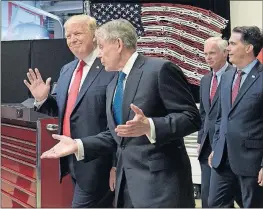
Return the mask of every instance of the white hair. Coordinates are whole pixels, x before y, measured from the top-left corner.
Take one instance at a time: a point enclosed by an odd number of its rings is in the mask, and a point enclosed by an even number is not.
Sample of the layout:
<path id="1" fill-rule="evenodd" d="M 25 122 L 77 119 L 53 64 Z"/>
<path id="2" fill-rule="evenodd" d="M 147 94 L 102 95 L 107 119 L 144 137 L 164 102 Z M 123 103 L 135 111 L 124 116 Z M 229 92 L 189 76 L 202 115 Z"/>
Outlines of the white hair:
<path id="1" fill-rule="evenodd" d="M 205 46 L 206 44 L 211 42 L 215 42 L 221 51 L 225 51 L 228 46 L 228 42 L 220 37 L 211 37 L 207 39 L 204 43 Z"/>
<path id="2" fill-rule="evenodd" d="M 135 27 L 128 21 L 124 19 L 116 19 L 118 20 L 113 20 L 106 23 L 101 26 L 96 30 L 95 34 L 96 38 L 108 41 L 113 41 L 119 39 L 123 41 L 125 47 L 129 49 L 136 49 L 137 43 L 137 39 L 138 39 Z"/>

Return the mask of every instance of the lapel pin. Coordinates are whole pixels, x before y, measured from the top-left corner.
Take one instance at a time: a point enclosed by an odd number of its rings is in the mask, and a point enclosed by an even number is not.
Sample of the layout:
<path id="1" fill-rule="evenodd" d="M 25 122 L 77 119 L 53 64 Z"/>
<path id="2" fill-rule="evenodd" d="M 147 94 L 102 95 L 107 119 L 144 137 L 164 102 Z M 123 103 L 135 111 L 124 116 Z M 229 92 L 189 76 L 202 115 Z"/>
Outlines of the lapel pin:
<path id="1" fill-rule="evenodd" d="M 255 78 L 255 75 L 252 75 L 252 78 Z"/>
<path id="2" fill-rule="evenodd" d="M 99 69 L 99 66 L 96 66 L 97 69 Z"/>

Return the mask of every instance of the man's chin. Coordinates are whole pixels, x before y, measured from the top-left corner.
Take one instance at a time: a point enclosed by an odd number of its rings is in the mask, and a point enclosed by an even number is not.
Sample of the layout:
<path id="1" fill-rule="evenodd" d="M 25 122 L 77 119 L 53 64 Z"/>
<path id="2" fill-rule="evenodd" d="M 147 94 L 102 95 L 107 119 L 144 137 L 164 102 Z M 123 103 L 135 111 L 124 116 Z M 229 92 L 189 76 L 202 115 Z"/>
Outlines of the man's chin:
<path id="1" fill-rule="evenodd" d="M 213 69 L 214 69 L 214 65 L 208 64 L 209 67 Z"/>
<path id="2" fill-rule="evenodd" d="M 113 69 L 106 66 L 105 67 L 105 71 L 109 72 L 113 71 L 117 71 Z"/>
<path id="3" fill-rule="evenodd" d="M 84 55 L 78 52 L 74 51 L 71 52 L 76 56 L 74 57 L 76 57 L 80 60 L 84 59 L 86 57 Z"/>
<path id="4" fill-rule="evenodd" d="M 103 67 L 105 67 L 105 71 L 113 71 L 111 69 L 106 66 Z"/>

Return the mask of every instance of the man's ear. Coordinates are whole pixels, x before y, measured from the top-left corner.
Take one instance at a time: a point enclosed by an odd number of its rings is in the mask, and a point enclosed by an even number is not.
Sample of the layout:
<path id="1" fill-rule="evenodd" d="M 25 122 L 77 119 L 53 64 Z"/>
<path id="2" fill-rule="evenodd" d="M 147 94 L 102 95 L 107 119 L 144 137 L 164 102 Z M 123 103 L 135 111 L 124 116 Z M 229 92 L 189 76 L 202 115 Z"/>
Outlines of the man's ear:
<path id="1" fill-rule="evenodd" d="M 223 51 L 224 57 L 228 57 L 228 50 L 226 49 Z"/>
<path id="2" fill-rule="evenodd" d="M 93 43 L 96 44 L 97 42 L 97 40 L 95 36 L 93 38 Z"/>
<path id="3" fill-rule="evenodd" d="M 124 45 L 123 41 L 119 38 L 117 40 L 117 45 L 118 43 L 117 48 L 118 52 L 120 53 L 123 49 Z"/>
<path id="4" fill-rule="evenodd" d="M 246 46 L 246 52 L 247 54 L 252 52 L 254 48 L 255 47 L 251 44 L 250 44 Z"/>

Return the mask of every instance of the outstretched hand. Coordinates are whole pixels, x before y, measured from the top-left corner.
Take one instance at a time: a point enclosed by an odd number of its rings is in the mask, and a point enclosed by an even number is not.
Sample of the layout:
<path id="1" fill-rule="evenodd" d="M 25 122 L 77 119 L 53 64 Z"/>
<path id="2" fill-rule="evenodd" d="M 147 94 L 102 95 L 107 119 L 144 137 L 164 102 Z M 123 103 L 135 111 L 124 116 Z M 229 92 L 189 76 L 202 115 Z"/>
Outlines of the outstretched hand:
<path id="1" fill-rule="evenodd" d="M 41 155 L 41 159 L 47 158 L 52 159 L 54 159 L 66 156 L 77 152 L 78 151 L 78 147 L 76 141 L 66 136 L 54 134 L 52 134 L 52 137 L 55 139 L 59 140 L 59 143 L 57 144 L 49 150 L 45 152 Z"/>
<path id="2" fill-rule="evenodd" d="M 135 115 L 133 119 L 126 122 L 126 124 L 122 125 L 118 125 L 115 130 L 118 136 L 123 137 L 136 137 L 144 135 L 150 135 L 150 124 L 148 119 L 144 114 L 142 110 L 136 106 L 132 104 L 130 106 Z"/>

